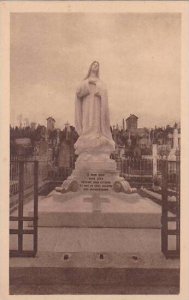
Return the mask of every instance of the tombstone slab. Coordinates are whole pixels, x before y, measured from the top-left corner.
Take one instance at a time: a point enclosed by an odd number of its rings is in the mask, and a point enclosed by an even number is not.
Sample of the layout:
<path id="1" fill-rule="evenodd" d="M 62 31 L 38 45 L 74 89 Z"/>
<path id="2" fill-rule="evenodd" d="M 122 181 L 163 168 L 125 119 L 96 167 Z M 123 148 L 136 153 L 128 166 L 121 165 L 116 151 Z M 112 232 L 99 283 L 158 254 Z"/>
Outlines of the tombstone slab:
<path id="1" fill-rule="evenodd" d="M 39 226 L 60 227 L 95 227 L 104 228 L 108 227 L 123 228 L 161 228 L 161 207 L 149 199 L 143 197 L 136 193 L 130 194 L 111 192 L 97 193 L 85 192 L 82 191 L 78 192 L 71 192 L 63 194 L 56 192 L 54 192 L 49 196 L 39 200 L 39 220 L 38 222 Z"/>

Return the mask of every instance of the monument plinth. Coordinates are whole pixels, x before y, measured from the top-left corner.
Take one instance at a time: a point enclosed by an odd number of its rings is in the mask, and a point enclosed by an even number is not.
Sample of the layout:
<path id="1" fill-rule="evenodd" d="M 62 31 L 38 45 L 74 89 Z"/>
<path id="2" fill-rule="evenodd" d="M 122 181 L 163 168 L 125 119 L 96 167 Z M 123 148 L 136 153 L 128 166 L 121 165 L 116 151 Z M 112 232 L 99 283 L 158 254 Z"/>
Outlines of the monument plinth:
<path id="1" fill-rule="evenodd" d="M 77 167 L 72 173 L 72 175 L 67 178 L 63 183 L 61 187 L 57 187 L 55 191 L 63 193 L 71 191 L 74 192 L 78 191 L 89 192 L 93 193 L 94 192 L 99 192 L 101 193 L 110 191 L 118 192 L 133 193 L 137 189 L 132 189 L 127 181 L 123 178 L 119 176 L 119 171 L 115 168 L 111 168 L 112 163 L 108 165 L 101 163 L 103 162 L 91 163 L 90 162 L 81 168 L 77 166 Z M 114 163 L 116 161 L 111 161 Z M 110 168 L 107 167 L 110 166 Z"/>

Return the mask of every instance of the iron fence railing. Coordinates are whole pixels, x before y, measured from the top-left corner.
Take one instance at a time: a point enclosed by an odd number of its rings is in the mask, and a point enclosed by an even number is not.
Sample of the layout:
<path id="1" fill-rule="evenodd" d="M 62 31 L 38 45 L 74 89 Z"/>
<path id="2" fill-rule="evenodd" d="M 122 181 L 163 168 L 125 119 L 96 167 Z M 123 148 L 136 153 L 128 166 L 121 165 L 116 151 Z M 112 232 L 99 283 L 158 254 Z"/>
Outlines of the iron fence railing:
<path id="1" fill-rule="evenodd" d="M 157 159 L 156 162 L 156 166 L 154 166 L 154 162 L 153 159 L 149 159 L 127 158 L 117 158 L 116 162 L 117 164 L 117 168 L 120 172 L 120 175 L 124 177 L 126 180 L 136 182 L 134 183 L 138 186 L 145 184 L 152 184 L 154 180 L 157 181 L 161 182 L 162 172 L 162 164 L 164 160 L 162 159 Z M 176 184 L 176 161 L 170 161 L 166 160 L 168 162 L 168 187 L 173 190 L 175 190 Z M 158 176 L 158 181 L 157 179 Z"/>
<path id="2" fill-rule="evenodd" d="M 152 185 L 153 177 L 153 162 L 151 159 L 147 159 L 127 158 L 121 158 L 123 159 L 118 159 L 116 160 L 117 164 L 117 168 L 120 172 L 120 176 L 124 177 L 127 181 L 129 181 L 132 186 L 132 187 L 136 187 L 138 188 L 142 186 L 147 186 Z"/>
<path id="3" fill-rule="evenodd" d="M 10 162 L 10 188 L 9 192 L 11 197 L 19 192 L 19 163 L 20 161 L 24 161 L 24 189 L 25 190 L 33 186 L 34 182 L 33 173 L 33 167 L 31 163 L 32 160 L 33 162 L 33 157 L 21 158 L 23 157 L 11 157 Z M 51 170 L 50 162 L 43 160 L 38 160 L 38 177 L 39 185 L 44 181 L 48 179 L 50 170 Z"/>
<path id="4" fill-rule="evenodd" d="M 21 157 L 17 156 L 15 157 L 11 157 L 10 162 L 10 183 L 9 187 L 10 201 L 10 207 L 13 208 L 17 205 L 18 200 L 16 196 L 19 194 L 19 162 L 24 160 L 24 181 L 23 185 L 24 193 L 28 193 L 33 186 L 34 182 L 32 165 L 33 164 L 29 163 L 35 159 L 32 157 Z M 48 160 L 42 160 L 38 158 L 36 161 L 38 161 L 38 183 L 39 191 L 42 195 L 44 190 L 45 194 L 48 190 L 49 192 L 57 185 L 55 184 L 60 185 L 72 172 L 72 168 L 64 167 L 60 167 L 54 166 L 52 161 Z"/>
<path id="5" fill-rule="evenodd" d="M 18 172 L 18 211 L 17 215 L 10 215 L 10 235 L 17 235 L 17 249 L 9 249 L 10 256 L 18 256 L 22 257 L 26 256 L 30 257 L 30 256 L 34 257 L 37 252 L 38 238 L 37 239 L 38 233 L 38 161 L 28 161 L 20 160 L 16 161 Z M 32 184 L 33 204 L 33 212 L 31 216 L 24 216 L 24 193 L 25 185 L 27 186 L 28 184 Z M 24 248 L 24 235 L 29 235 L 33 235 L 33 242 L 30 250 Z M 24 225 L 24 222 L 31 222 L 31 225 L 29 229 Z M 30 177 L 29 181 L 25 173 L 27 169 L 27 175 L 29 174 L 33 177 L 32 181 Z M 16 225 L 11 228 L 12 221 Z M 31 166 L 28 173 L 28 165 Z M 11 163 L 15 163 L 15 161 L 11 161 Z"/>
<path id="6" fill-rule="evenodd" d="M 149 159 L 141 159 L 125 158 L 123 159 L 118 159 L 117 162 L 117 167 L 119 171 L 120 169 L 121 174 L 124 174 L 128 176 L 128 177 L 134 175 L 152 175 L 153 173 L 153 161 Z"/>
<path id="7" fill-rule="evenodd" d="M 177 157 L 177 160 L 173 162 L 166 161 L 162 161 L 162 213 L 161 224 L 162 222 L 161 231 L 161 248 L 166 258 L 180 258 L 180 161 Z M 175 189 L 175 197 L 169 197 L 169 189 L 170 187 Z M 172 206 L 174 213 L 170 215 L 170 206 Z M 174 173 L 174 178 L 173 176 Z"/>

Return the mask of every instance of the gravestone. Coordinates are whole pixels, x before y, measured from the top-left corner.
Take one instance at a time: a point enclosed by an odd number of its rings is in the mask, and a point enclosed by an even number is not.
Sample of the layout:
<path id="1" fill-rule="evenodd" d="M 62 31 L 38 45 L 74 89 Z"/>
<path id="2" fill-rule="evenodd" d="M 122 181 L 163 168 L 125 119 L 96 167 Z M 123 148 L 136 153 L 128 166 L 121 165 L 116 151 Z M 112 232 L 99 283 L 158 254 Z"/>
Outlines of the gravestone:
<path id="1" fill-rule="evenodd" d="M 62 141 L 60 145 L 59 153 L 58 158 L 58 166 L 61 167 L 66 168 L 70 168 L 70 146 L 66 141 Z"/>

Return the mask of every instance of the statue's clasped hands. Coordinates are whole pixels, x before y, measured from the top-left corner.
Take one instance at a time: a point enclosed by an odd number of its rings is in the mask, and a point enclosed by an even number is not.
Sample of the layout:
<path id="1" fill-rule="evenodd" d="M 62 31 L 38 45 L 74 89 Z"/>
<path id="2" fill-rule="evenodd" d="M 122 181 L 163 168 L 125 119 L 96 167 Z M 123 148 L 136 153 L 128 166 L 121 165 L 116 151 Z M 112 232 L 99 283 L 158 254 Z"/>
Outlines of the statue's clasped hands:
<path id="1" fill-rule="evenodd" d="M 96 85 L 96 87 L 97 89 L 97 90 L 94 94 L 95 96 L 101 98 L 100 91 L 98 89 L 98 83 L 97 86 L 96 83 L 96 81 L 92 79 L 89 79 L 88 83 L 90 84 L 94 84 L 92 85 Z"/>
<path id="2" fill-rule="evenodd" d="M 101 98 L 101 96 L 99 92 L 97 90 L 97 93 L 96 91 L 94 95 L 97 97 Z"/>
<path id="3" fill-rule="evenodd" d="M 92 79 L 89 79 L 88 83 L 91 84 L 92 84 L 96 85 L 96 81 Z"/>

